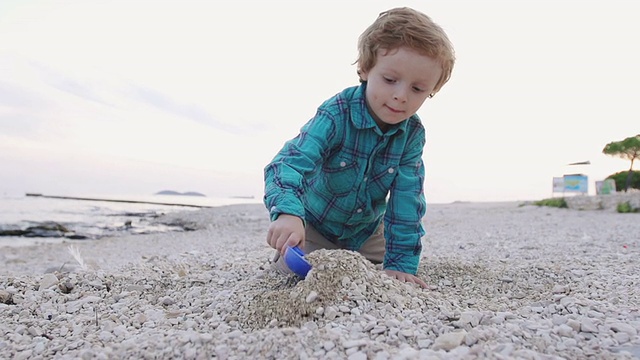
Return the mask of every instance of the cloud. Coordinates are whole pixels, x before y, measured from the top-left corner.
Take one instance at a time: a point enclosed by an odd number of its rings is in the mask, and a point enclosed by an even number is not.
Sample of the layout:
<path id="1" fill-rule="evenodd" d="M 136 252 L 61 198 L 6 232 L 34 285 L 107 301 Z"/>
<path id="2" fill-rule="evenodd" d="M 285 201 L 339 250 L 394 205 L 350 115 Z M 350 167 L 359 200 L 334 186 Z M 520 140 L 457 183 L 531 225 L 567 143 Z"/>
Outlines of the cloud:
<path id="1" fill-rule="evenodd" d="M 41 125 L 44 123 L 44 119 L 33 115 L 17 113 L 9 113 L 5 114 L 0 111 L 0 131 L 2 135 L 14 137 L 18 140 L 35 139 L 42 133 Z"/>
<path id="2" fill-rule="evenodd" d="M 82 81 L 71 77 L 61 72 L 45 66 L 32 62 L 31 65 L 37 69 L 40 74 L 43 82 L 56 89 L 76 96 L 83 99 L 92 101 L 109 106 L 114 106 L 111 104 L 102 98 L 98 93 L 94 86 L 88 84 L 87 80 Z"/>
<path id="3" fill-rule="evenodd" d="M 0 81 L 0 132 L 6 136 L 15 136 L 21 139 L 36 137 L 40 132 L 40 128 L 45 119 L 42 115 L 52 108 L 53 104 L 40 94 L 24 87 Z"/>
<path id="4" fill-rule="evenodd" d="M 153 89 L 141 86 L 130 86 L 131 96 L 136 99 L 168 113 L 189 119 L 196 122 L 211 126 L 224 131 L 234 134 L 242 135 L 250 133 L 254 133 L 262 128 L 251 127 L 240 124 L 232 124 L 221 121 L 204 108 L 196 104 L 182 103 L 174 100 L 167 95 Z"/>
<path id="5" fill-rule="evenodd" d="M 6 82 L 0 81 L 0 106 L 16 109 L 29 109 L 33 111 L 45 110 L 51 104 L 37 93 L 24 87 Z"/>

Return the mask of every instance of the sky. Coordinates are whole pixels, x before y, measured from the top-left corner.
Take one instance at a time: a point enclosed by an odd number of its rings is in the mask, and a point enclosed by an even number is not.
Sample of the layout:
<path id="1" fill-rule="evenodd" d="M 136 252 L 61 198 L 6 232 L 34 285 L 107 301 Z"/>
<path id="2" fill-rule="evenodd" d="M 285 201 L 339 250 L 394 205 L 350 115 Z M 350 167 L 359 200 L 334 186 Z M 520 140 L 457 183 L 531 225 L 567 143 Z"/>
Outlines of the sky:
<path id="1" fill-rule="evenodd" d="M 595 194 L 594 181 L 630 168 L 630 161 L 601 154 L 605 145 L 640 133 L 640 95 L 639 3 L 619 0 L 593 1 L 556 0 L 552 1 L 368 1 L 350 0 L 332 1 L 58 0 L 1 0 L 0 13 L 0 195 L 12 196 L 32 192 L 54 195 L 129 195 L 152 194 L 160 190 L 197 191 L 214 197 L 263 195 L 263 169 L 287 140 L 294 137 L 323 101 L 358 82 L 355 65 L 357 37 L 381 12 L 397 6 L 410 6 L 428 15 L 446 31 L 455 48 L 457 60 L 450 82 L 418 111 L 428 134 L 424 155 L 426 173 L 425 190 L 428 202 L 536 200 L 553 196 L 551 179 L 578 172 L 589 176 L 589 194 Z M 590 165 L 567 165 L 588 160 Z"/>

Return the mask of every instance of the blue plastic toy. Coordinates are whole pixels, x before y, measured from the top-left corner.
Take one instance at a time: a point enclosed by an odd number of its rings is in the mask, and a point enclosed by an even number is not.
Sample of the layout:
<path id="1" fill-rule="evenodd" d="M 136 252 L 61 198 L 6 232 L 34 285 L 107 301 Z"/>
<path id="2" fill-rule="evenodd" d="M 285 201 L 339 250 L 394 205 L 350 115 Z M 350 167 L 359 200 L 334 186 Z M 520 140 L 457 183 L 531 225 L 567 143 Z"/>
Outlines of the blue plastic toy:
<path id="1" fill-rule="evenodd" d="M 298 247 L 293 247 L 287 246 L 287 248 L 284 255 L 284 259 L 287 266 L 291 271 L 303 279 L 305 278 L 307 274 L 312 268 L 311 264 L 306 260 L 304 256 L 304 252 Z"/>

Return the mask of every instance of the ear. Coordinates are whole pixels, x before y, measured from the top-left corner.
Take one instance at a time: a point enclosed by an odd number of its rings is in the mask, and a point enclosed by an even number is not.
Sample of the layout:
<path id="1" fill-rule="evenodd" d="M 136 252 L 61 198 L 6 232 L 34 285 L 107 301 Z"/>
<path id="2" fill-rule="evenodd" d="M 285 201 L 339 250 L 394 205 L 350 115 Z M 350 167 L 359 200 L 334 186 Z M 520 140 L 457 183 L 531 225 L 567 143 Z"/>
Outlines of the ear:
<path id="1" fill-rule="evenodd" d="M 362 69 L 358 69 L 357 74 L 358 72 L 359 77 L 361 82 L 365 82 L 368 81 L 368 72 L 363 71 Z"/>

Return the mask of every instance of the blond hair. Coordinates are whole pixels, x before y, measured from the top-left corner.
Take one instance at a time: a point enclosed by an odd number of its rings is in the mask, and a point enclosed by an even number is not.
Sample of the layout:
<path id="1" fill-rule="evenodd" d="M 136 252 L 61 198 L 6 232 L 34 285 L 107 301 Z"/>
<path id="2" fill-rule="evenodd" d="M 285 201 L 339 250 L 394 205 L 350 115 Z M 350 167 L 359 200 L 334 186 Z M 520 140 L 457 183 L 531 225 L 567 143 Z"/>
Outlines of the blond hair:
<path id="1" fill-rule="evenodd" d="M 380 13 L 377 19 L 360 35 L 358 43 L 358 57 L 355 63 L 358 65 L 358 74 L 370 71 L 376 63 L 378 50 L 393 51 L 401 47 L 407 47 L 417 52 L 431 57 L 440 63 L 443 71 L 430 96 L 433 97 L 443 86 L 450 79 L 455 61 L 455 53 L 452 45 L 443 29 L 424 14 L 411 8 L 403 7 L 393 9 Z"/>

